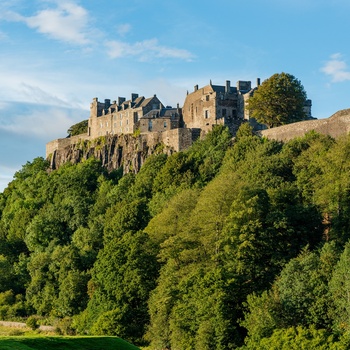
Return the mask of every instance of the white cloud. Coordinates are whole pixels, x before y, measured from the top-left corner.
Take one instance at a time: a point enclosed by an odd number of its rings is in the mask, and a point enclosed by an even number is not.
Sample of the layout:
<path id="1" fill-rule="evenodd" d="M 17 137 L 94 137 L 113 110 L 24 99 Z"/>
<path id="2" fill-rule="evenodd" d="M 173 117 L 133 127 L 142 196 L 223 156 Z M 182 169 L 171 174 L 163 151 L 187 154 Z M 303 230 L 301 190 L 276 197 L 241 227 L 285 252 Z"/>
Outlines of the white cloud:
<path id="1" fill-rule="evenodd" d="M 82 111 L 77 112 L 73 110 L 63 109 L 45 106 L 40 110 L 37 105 L 33 105 L 30 111 L 25 111 L 9 117 L 4 120 L 0 121 L 0 130 L 6 132 L 14 134 L 27 136 L 28 134 L 32 137 L 47 141 L 65 136 L 67 131 L 70 126 L 89 117 Z M 76 120 L 78 114 L 85 116 Z"/>
<path id="2" fill-rule="evenodd" d="M 20 97 L 21 95 L 24 100 L 30 101 L 33 103 L 37 103 L 50 105 L 71 106 L 67 102 L 63 100 L 58 97 L 51 94 L 45 91 L 37 86 L 33 86 L 29 84 L 25 83 L 22 82 L 20 86 L 19 87 Z"/>
<path id="3" fill-rule="evenodd" d="M 36 15 L 27 17 L 22 16 L 14 12 L 7 12 L 7 20 L 24 22 L 31 28 L 35 29 L 39 32 L 55 39 L 71 43 L 84 45 L 90 43 L 88 36 L 88 25 L 89 19 L 88 12 L 82 7 L 70 2 L 63 2 L 58 4 L 56 8 L 46 9 L 39 12 Z"/>
<path id="4" fill-rule="evenodd" d="M 326 63 L 321 69 L 322 72 L 331 77 L 333 83 L 334 82 L 340 82 L 350 80 L 350 71 L 346 63 L 342 58 L 342 56 L 340 53 L 336 53 L 331 56 L 329 61 L 326 62 Z"/>
<path id="5" fill-rule="evenodd" d="M 129 24 L 120 24 L 117 29 L 117 33 L 121 36 L 123 36 L 127 34 L 131 29 L 131 25 Z"/>
<path id="6" fill-rule="evenodd" d="M 194 56 L 189 51 L 182 49 L 173 48 L 160 45 L 159 44 L 157 39 L 151 39 L 138 42 L 131 44 L 121 41 L 111 41 L 107 43 L 109 56 L 112 58 L 130 57 L 133 56 L 138 57 L 140 61 L 148 61 L 153 59 L 151 58 L 174 58 L 188 61 L 192 60 Z"/>

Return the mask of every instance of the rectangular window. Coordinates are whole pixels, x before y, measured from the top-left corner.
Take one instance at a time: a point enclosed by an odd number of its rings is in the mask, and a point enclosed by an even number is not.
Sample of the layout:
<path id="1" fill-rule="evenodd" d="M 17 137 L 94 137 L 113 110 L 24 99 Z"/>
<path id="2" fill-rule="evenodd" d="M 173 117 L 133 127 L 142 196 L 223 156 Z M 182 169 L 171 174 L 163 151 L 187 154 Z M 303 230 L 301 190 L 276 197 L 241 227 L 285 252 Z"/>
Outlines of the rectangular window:
<path id="1" fill-rule="evenodd" d="M 164 128 L 168 127 L 167 126 L 167 122 L 164 122 Z"/>
<path id="2" fill-rule="evenodd" d="M 138 112 L 134 112 L 134 123 L 137 123 L 138 121 Z"/>
<path id="3" fill-rule="evenodd" d="M 206 101 L 209 101 L 209 95 L 206 95 Z"/>
<path id="4" fill-rule="evenodd" d="M 206 119 L 210 118 L 209 117 L 209 110 L 205 110 L 204 113 L 205 120 Z"/>

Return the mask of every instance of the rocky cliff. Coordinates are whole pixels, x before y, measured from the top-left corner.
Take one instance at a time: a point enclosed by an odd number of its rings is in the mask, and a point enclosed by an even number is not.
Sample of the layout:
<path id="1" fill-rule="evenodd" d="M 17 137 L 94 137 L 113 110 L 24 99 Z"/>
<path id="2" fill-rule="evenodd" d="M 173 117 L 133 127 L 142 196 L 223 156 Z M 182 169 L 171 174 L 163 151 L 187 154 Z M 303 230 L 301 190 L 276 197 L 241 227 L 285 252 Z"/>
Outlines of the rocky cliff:
<path id="1" fill-rule="evenodd" d="M 118 135 L 102 137 L 92 140 L 77 139 L 76 142 L 70 142 L 67 146 L 56 149 L 49 155 L 50 166 L 52 170 L 56 169 L 68 162 L 75 164 L 92 157 L 101 160 L 103 166 L 109 171 L 123 167 L 124 173 L 133 172 L 138 172 L 145 161 L 150 154 L 163 153 L 171 154 L 174 150 L 171 147 L 165 146 L 161 139 L 156 134 L 151 137 L 148 135 L 141 135 L 137 136 L 129 135 Z"/>

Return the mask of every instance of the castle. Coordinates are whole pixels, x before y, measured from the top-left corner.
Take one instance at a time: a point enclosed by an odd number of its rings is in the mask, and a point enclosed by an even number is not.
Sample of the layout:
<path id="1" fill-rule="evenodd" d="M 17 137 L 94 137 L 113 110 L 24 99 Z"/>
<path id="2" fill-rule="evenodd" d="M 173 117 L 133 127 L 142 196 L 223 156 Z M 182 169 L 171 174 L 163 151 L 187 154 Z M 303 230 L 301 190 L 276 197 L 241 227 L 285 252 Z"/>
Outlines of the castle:
<path id="1" fill-rule="evenodd" d="M 238 81 L 234 88 L 228 79 L 223 86 L 210 83 L 202 88 L 195 84 L 193 92 L 187 94 L 182 109 L 179 105 L 175 108 L 163 105 L 156 95 L 148 98 L 132 93 L 128 101 L 123 96 L 113 101 L 106 99 L 102 103 L 95 97 L 90 106 L 90 114 L 87 133 L 67 138 L 51 141 L 46 146 L 46 158 L 52 157 L 55 152 L 82 140 L 92 140 L 102 136 L 137 134 L 146 135 L 150 138 L 156 139 L 168 147 L 178 151 L 188 148 L 195 139 L 211 130 L 216 125 L 223 125 L 228 127 L 233 136 L 243 121 L 249 121 L 256 130 L 265 129 L 263 125 L 257 123 L 249 116 L 249 112 L 246 107 L 246 103 L 261 83 L 258 77 L 255 89 L 251 85 L 251 81 Z M 307 116 L 311 119 L 311 101 L 308 99 L 305 109 Z"/>

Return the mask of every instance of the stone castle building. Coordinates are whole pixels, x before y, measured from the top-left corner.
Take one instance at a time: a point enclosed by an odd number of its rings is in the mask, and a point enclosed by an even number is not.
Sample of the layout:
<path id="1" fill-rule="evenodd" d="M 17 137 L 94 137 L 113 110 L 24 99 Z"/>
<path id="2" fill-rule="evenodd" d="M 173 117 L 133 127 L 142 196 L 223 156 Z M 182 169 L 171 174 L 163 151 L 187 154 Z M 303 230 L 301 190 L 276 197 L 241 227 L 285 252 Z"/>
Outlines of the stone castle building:
<path id="1" fill-rule="evenodd" d="M 243 121 L 249 121 L 256 130 L 265 129 L 263 125 L 257 123 L 249 116 L 249 112 L 246 107 L 246 103 L 261 83 L 258 77 L 256 87 L 252 88 L 251 81 L 239 81 L 233 87 L 228 79 L 224 85 L 213 85 L 212 82 L 201 88 L 196 85 L 193 92 L 187 94 L 182 109 L 178 104 L 176 108 L 163 105 L 156 95 L 148 98 L 133 93 L 128 101 L 123 96 L 114 101 L 106 98 L 103 103 L 94 98 L 90 106 L 90 113 L 87 133 L 68 138 L 51 141 L 46 146 L 46 158 L 52 157 L 54 153 L 63 148 L 84 140 L 93 140 L 103 136 L 124 135 L 131 135 L 140 134 L 147 138 L 161 142 L 166 146 L 176 151 L 188 148 L 195 139 L 211 130 L 216 125 L 223 125 L 228 127 L 234 136 Z M 305 109 L 307 115 L 311 118 L 311 101 L 308 99 Z"/>
<path id="2" fill-rule="evenodd" d="M 94 98 L 90 106 L 90 117 L 88 121 L 88 137 L 93 139 L 101 136 L 123 134 L 132 134 L 138 130 L 142 133 L 153 132 L 161 132 L 180 127 L 181 111 L 179 108 L 165 107 L 155 95 L 149 98 L 141 97 L 133 93 L 130 100 L 126 100 L 124 97 L 120 97 L 111 103 L 109 99 L 105 99 L 104 102 L 99 102 L 98 98 Z"/>

